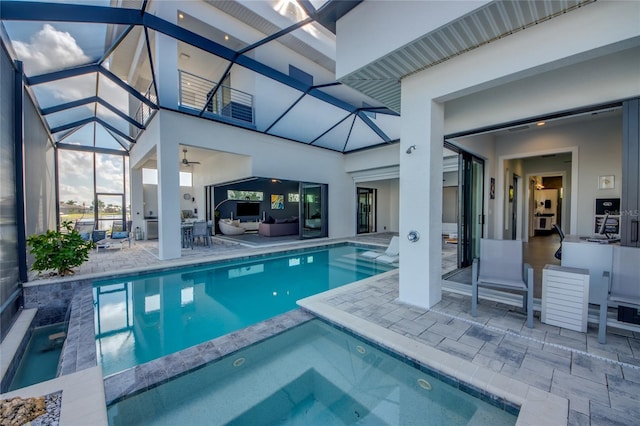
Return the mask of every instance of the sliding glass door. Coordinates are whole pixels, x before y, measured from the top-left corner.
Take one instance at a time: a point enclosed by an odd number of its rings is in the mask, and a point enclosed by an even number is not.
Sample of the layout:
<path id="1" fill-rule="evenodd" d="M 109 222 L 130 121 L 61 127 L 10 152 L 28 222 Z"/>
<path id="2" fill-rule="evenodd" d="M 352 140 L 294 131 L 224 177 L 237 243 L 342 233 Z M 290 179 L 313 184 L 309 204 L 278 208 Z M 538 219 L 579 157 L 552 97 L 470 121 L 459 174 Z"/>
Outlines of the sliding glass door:
<path id="1" fill-rule="evenodd" d="M 300 223 L 301 231 L 300 235 L 302 239 L 324 237 L 328 237 L 327 202 L 327 185 L 301 182 L 300 185 L 300 215 L 301 219 Z"/>
<path id="2" fill-rule="evenodd" d="M 484 214 L 483 208 L 484 202 L 484 160 L 469 153 L 450 143 L 445 143 L 445 148 L 456 153 L 458 157 L 457 176 L 458 191 L 457 210 L 458 214 L 457 223 L 457 260 L 458 268 L 463 268 L 471 265 L 474 258 L 479 256 L 480 248 L 480 241 L 483 236 Z M 456 178 L 450 175 L 444 180 L 449 181 Z"/>

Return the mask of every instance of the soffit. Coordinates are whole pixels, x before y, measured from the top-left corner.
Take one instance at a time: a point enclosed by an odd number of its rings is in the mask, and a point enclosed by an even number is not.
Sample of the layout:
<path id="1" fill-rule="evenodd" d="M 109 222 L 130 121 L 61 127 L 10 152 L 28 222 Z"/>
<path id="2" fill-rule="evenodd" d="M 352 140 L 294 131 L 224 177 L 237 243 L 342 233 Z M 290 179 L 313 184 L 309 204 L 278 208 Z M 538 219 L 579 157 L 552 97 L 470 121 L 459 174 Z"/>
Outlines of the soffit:
<path id="1" fill-rule="evenodd" d="M 491 42 L 591 3 L 596 0 L 545 0 L 543 1 L 494 1 L 420 38 L 344 77 L 340 81 L 382 103 L 393 111 L 400 112 L 400 80 L 404 77 L 436 65 L 461 54 Z"/>
<path id="2" fill-rule="evenodd" d="M 283 25 L 277 25 L 265 16 L 262 16 L 245 6 L 234 0 L 227 0 L 223 1 L 215 0 L 205 0 L 205 2 L 240 21 L 254 29 L 268 36 L 276 33 L 287 26 Z M 324 54 L 311 45 L 303 41 L 291 34 L 287 34 L 278 38 L 277 41 L 300 55 L 305 57 L 331 71 L 335 73 L 335 59 Z M 291 25 L 302 19 L 294 19 L 287 23 Z M 304 14 L 301 18 L 306 17 Z"/>

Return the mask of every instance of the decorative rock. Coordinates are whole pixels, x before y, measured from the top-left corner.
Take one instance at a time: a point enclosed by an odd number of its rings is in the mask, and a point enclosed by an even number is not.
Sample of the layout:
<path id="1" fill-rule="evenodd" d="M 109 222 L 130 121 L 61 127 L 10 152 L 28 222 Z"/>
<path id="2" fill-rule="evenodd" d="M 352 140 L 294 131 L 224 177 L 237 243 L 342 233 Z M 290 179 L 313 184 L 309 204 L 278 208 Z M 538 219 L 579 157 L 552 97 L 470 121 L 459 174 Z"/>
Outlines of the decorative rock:
<path id="1" fill-rule="evenodd" d="M 24 399 L 19 397 L 15 397 L 5 400 L 0 400 L 0 425 L 5 426 L 16 426 L 23 425 L 46 413 L 45 397 L 31 398 Z"/>
<path id="2" fill-rule="evenodd" d="M 24 398 L 16 397 L 6 400 L 0 400 L 0 426 L 9 426 L 29 424 L 32 426 L 59 426 L 60 412 L 62 397 L 62 390 L 42 397 L 32 398 Z"/>

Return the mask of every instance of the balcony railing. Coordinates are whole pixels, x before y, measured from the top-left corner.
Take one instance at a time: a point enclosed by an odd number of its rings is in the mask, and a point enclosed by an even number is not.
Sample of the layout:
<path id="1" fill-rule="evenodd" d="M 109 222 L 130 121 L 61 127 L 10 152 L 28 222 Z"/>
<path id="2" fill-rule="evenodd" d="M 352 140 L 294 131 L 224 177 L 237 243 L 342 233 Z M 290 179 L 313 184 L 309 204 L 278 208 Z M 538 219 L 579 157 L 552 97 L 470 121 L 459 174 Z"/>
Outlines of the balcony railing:
<path id="1" fill-rule="evenodd" d="M 249 94 L 224 85 L 220 86 L 217 91 L 205 108 L 207 100 L 217 83 L 213 81 L 205 79 L 185 71 L 179 70 L 179 85 L 180 89 L 179 98 L 181 107 L 193 109 L 200 111 L 204 108 L 205 114 L 209 113 L 252 124 L 255 124 L 254 119 L 253 96 Z"/>

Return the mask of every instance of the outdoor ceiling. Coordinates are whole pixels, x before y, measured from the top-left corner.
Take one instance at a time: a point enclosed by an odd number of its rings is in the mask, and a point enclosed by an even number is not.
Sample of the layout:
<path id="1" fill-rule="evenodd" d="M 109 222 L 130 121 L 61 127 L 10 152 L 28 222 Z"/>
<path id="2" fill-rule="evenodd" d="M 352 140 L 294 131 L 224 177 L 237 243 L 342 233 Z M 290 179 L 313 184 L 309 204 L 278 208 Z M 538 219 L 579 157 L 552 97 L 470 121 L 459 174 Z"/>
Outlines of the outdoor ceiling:
<path id="1" fill-rule="evenodd" d="M 209 63 L 219 71 L 210 82 L 212 88 L 220 85 L 232 67 L 242 67 L 254 73 L 257 84 L 267 78 L 290 103 L 279 109 L 262 106 L 268 119 L 245 128 L 340 152 L 348 152 L 399 140 L 399 116 L 371 98 L 335 81 L 335 21 L 362 0 L 334 1 L 299 0 L 229 1 L 204 1 L 216 12 L 251 29 L 253 39 L 241 39 L 190 16 L 180 17 L 178 26 L 148 13 L 149 1 L 102 0 L 33 2 L 2 0 L 1 34 L 13 59 L 22 61 L 26 83 L 58 147 L 127 154 L 159 108 L 175 109 L 175 105 L 164 105 L 157 95 L 162 88 L 156 88 L 154 50 L 155 36 L 159 32 L 178 39 L 180 61 L 186 61 L 195 50 L 215 58 Z M 274 54 L 257 62 L 255 53 L 268 43 L 279 43 L 323 68 L 323 82 L 316 78 L 311 86 L 291 77 L 282 69 L 289 65 Z M 203 116 L 203 110 L 187 112 Z"/>

